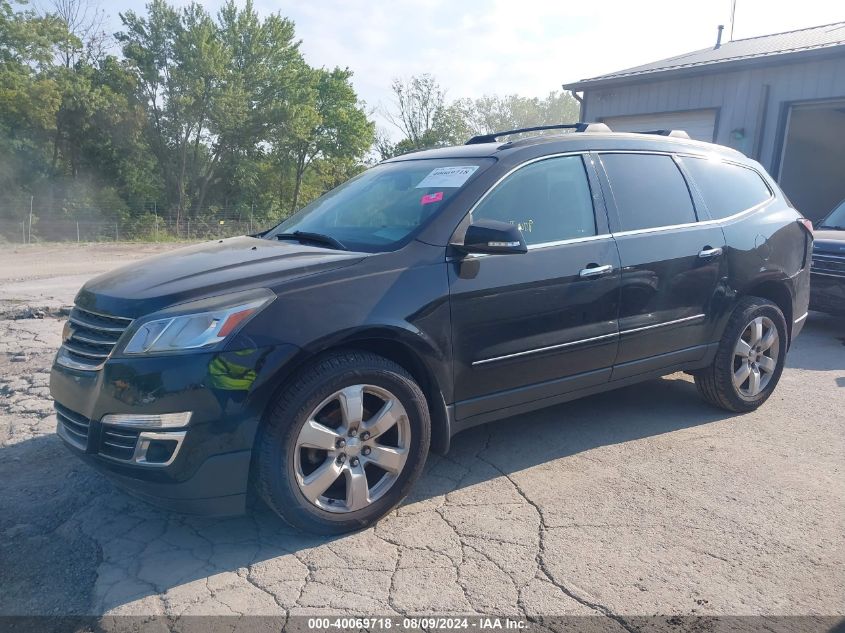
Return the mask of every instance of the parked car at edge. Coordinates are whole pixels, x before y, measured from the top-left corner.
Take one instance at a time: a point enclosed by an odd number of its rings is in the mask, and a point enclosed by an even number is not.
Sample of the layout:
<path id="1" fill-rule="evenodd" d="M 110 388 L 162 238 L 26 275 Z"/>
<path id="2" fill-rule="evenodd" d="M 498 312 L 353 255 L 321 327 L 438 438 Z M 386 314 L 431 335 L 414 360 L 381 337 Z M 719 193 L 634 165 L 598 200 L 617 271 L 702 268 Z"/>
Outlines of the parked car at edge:
<path id="1" fill-rule="evenodd" d="M 811 268 L 811 289 L 810 308 L 816 310 L 838 316 L 845 316 L 845 199 L 827 216 L 816 229 Z"/>
<path id="2" fill-rule="evenodd" d="M 339 533 L 368 526 L 399 504 L 420 474 L 430 449 L 445 453 L 454 434 L 473 426 L 680 371 L 691 372 L 705 401 L 741 413 L 760 407 L 776 388 L 790 344 L 804 324 L 808 308 L 812 235 L 803 219 L 759 164 L 730 149 L 664 134 L 613 134 L 602 124 L 578 124 L 571 133 L 499 142 L 496 135 L 477 137 L 464 146 L 417 152 L 386 161 L 346 182 L 266 233 L 194 245 L 107 273 L 85 284 L 78 295 L 50 376 L 60 435 L 71 450 L 136 495 L 182 512 L 227 514 L 243 511 L 250 486 L 288 523 L 318 533 Z M 517 416 L 513 432 L 531 432 Z"/>

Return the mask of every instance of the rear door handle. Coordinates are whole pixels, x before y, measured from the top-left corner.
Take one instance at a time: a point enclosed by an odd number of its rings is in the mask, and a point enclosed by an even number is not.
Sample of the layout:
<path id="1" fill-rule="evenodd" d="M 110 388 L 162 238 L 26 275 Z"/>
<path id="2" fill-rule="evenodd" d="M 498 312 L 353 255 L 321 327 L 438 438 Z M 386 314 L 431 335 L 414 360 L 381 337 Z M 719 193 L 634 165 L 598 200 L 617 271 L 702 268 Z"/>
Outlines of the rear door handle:
<path id="1" fill-rule="evenodd" d="M 720 247 L 714 248 L 706 247 L 698 253 L 699 258 L 709 258 L 716 257 L 721 255 L 724 250 Z"/>
<path id="2" fill-rule="evenodd" d="M 586 278 L 597 277 L 605 275 L 612 272 L 614 268 L 612 264 L 598 266 L 592 265 L 580 271 L 580 278 Z"/>

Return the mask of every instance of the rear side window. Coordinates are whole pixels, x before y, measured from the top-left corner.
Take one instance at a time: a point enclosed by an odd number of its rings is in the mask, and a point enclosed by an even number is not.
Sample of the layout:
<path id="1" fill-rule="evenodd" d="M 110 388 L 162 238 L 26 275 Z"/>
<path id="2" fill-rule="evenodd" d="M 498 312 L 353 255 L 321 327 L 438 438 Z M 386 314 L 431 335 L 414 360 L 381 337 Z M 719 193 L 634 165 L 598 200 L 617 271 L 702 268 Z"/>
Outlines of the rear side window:
<path id="1" fill-rule="evenodd" d="M 730 216 L 755 206 L 771 198 L 771 192 L 759 174 L 750 169 L 721 161 L 702 158 L 683 157 L 683 163 L 695 185 L 699 190 L 712 218 L 717 219 Z"/>
<path id="2" fill-rule="evenodd" d="M 597 233 L 591 195 L 583 162 L 581 156 L 567 156 L 547 159 L 526 165 L 513 173 L 498 185 L 472 212 L 473 221 L 484 219 L 508 222 L 519 227 L 528 245 L 592 236 Z"/>
<path id="3" fill-rule="evenodd" d="M 664 155 L 642 154 L 602 154 L 601 159 L 610 182 L 613 197 L 618 211 L 621 231 L 637 230 L 695 222 L 696 218 L 691 196 L 685 180 L 672 157 Z"/>

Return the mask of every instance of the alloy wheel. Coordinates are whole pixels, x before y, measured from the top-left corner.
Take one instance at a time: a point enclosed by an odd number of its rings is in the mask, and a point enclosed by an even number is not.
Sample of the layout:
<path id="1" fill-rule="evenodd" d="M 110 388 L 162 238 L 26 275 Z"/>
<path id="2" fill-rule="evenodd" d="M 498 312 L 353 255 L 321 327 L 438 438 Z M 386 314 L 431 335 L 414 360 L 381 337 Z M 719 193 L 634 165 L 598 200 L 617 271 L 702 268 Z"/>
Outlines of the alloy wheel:
<path id="1" fill-rule="evenodd" d="M 747 399 L 755 398 L 767 387 L 777 368 L 779 352 L 779 334 L 776 326 L 770 318 L 763 316 L 759 316 L 752 320 L 743 330 L 735 346 L 733 360 L 733 384 L 740 396 Z"/>
<path id="2" fill-rule="evenodd" d="M 360 385 L 347 387 L 334 393 L 318 405 L 307 418 L 298 435 L 295 446 L 294 465 L 295 477 L 301 493 L 311 504 L 325 511 L 340 513 L 361 510 L 379 499 L 395 484 L 405 465 L 410 448 L 411 428 L 406 410 L 398 398 L 388 390 L 372 385 Z"/>

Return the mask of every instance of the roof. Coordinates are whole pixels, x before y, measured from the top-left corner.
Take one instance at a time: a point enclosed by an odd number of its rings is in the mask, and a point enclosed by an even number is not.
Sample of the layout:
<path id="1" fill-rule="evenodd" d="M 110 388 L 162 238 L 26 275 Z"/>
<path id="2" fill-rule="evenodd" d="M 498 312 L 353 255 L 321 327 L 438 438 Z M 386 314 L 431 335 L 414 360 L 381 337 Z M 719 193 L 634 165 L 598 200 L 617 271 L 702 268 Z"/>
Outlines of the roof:
<path id="1" fill-rule="evenodd" d="M 564 85 L 565 89 L 578 90 L 604 83 L 627 83 L 645 75 L 666 74 L 666 75 L 689 74 L 705 68 L 709 71 L 724 69 L 740 64 L 770 61 L 779 56 L 789 56 L 815 51 L 830 52 L 837 47 L 843 47 L 841 51 L 845 55 L 845 22 L 835 23 L 768 35 L 723 42 L 719 48 L 711 47 L 646 64 Z"/>
<path id="2" fill-rule="evenodd" d="M 743 155 L 736 150 L 728 147 L 700 141 L 682 138 L 651 134 L 602 132 L 572 132 L 555 135 L 537 135 L 510 142 L 481 143 L 470 145 L 451 146 L 411 152 L 389 159 L 384 162 L 398 162 L 410 160 L 447 158 L 472 158 L 495 157 L 542 145 L 549 147 L 531 152 L 540 154 L 573 151 L 644 150 L 668 151 L 716 154 L 737 159 Z"/>

